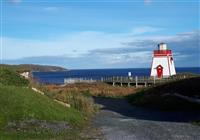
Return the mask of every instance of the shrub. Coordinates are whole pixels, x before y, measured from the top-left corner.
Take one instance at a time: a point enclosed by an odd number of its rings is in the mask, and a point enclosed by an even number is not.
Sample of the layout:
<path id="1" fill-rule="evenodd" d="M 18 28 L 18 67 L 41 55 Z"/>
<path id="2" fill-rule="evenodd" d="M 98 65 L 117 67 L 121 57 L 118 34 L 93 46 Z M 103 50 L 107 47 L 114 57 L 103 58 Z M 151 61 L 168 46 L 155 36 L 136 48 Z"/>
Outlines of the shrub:
<path id="1" fill-rule="evenodd" d="M 64 96 L 64 102 L 66 102 L 70 104 L 71 106 L 80 111 L 86 112 L 89 113 L 94 113 L 95 109 L 94 108 L 94 103 L 92 97 L 90 97 L 83 94 L 85 93 L 79 93 L 73 92 L 75 93 L 69 93 L 61 95 Z"/>
<path id="2" fill-rule="evenodd" d="M 21 76 L 16 72 L 10 69 L 5 68 L 1 68 L 0 71 L 0 85 L 7 85 L 22 86 L 27 86 L 29 85 L 29 81 Z"/>

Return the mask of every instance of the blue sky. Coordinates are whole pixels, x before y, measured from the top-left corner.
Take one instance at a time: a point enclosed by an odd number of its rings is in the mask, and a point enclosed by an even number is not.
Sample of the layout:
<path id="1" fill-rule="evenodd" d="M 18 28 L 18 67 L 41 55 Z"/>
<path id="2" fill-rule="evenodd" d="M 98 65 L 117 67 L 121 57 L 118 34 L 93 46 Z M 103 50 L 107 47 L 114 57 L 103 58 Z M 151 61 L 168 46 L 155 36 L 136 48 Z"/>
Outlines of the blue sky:
<path id="1" fill-rule="evenodd" d="M 86 0 L 72 0 L 74 1 L 60 0 L 56 1 L 50 0 L 41 0 L 36 1 L 30 0 L 2 0 L 1 4 L 1 55 L 2 63 L 17 64 L 27 63 L 40 64 L 56 65 L 74 69 L 81 68 L 119 68 L 150 67 L 151 62 L 152 52 L 160 42 L 166 42 L 174 54 L 175 65 L 179 67 L 192 66 L 200 66 L 200 53 L 199 34 L 200 30 L 199 21 L 200 4 L 199 0 L 184 1 L 172 0 L 166 2 L 163 0 L 127 0 L 123 1 L 119 0 Z"/>

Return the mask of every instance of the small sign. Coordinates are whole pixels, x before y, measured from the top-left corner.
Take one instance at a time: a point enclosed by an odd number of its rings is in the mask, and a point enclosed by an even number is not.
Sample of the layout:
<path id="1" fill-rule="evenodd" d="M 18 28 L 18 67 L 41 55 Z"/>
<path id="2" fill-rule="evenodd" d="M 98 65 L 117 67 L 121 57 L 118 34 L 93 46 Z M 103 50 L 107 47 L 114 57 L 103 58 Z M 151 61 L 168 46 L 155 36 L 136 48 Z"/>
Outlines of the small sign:
<path id="1" fill-rule="evenodd" d="M 128 72 L 128 76 L 131 77 L 131 72 Z"/>

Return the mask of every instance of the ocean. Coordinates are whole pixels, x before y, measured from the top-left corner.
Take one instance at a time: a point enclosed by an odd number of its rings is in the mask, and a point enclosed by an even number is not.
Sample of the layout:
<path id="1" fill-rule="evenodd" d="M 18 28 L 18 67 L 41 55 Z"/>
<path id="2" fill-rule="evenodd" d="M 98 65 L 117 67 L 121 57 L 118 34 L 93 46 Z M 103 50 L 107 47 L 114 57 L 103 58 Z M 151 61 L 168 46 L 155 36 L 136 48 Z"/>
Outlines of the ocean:
<path id="1" fill-rule="evenodd" d="M 148 68 L 125 68 L 123 69 L 86 69 L 72 70 L 57 72 L 33 72 L 32 74 L 34 78 L 38 81 L 43 84 L 63 84 L 64 82 L 64 78 L 80 78 L 97 80 L 101 79 L 101 77 L 123 76 L 128 76 L 128 72 L 131 72 L 131 76 L 149 76 L 150 74 L 150 69 Z M 187 67 L 183 68 L 176 68 L 176 72 L 179 73 L 187 72 L 192 73 L 200 74 L 200 67 Z"/>

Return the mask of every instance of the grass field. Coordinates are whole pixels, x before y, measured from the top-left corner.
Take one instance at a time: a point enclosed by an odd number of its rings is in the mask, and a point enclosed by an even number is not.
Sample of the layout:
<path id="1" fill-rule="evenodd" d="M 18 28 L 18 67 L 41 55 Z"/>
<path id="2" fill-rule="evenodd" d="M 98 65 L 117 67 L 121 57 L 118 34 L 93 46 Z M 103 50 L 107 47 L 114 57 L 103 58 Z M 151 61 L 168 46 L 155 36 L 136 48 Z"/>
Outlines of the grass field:
<path id="1" fill-rule="evenodd" d="M 13 122 L 17 121 L 34 119 L 39 120 L 45 120 L 50 122 L 53 121 L 61 121 L 68 122 L 72 127 L 77 126 L 81 126 L 84 122 L 84 114 L 72 108 L 67 108 L 57 103 L 45 96 L 40 95 L 36 93 L 29 89 L 20 87 L 8 86 L 1 86 L 0 89 L 0 124 L 1 134 L 5 133 L 4 134 L 9 137 L 10 136 L 15 135 L 10 133 L 9 133 L 4 129 L 8 123 L 9 122 Z M 34 131 L 30 131 L 32 132 L 26 132 L 30 135 L 27 136 L 36 136 L 36 134 L 41 132 Z M 25 133 L 19 131 L 19 132 L 15 134 L 18 135 L 18 137 L 21 132 L 21 136 L 26 136 Z M 41 134 L 38 136 L 42 136 Z"/>
<path id="2" fill-rule="evenodd" d="M 87 122 L 87 118 L 88 116 L 87 112 L 82 111 L 77 109 L 73 106 L 69 108 L 57 103 L 47 96 L 42 95 L 37 93 L 32 90 L 29 81 L 20 76 L 17 72 L 11 69 L 1 68 L 0 71 L 0 139 L 4 140 L 23 139 L 27 140 L 28 139 L 65 139 L 65 138 L 74 140 L 75 139 L 82 139 L 79 134 L 80 134 L 81 130 Z"/>

